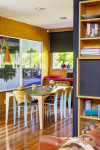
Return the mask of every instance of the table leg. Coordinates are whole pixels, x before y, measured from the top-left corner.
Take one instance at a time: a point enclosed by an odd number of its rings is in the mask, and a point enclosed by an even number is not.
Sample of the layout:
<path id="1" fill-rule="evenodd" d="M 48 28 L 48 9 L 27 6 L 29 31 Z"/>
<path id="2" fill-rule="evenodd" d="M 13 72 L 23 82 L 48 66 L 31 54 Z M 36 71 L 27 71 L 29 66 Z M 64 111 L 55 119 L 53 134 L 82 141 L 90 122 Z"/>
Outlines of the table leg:
<path id="1" fill-rule="evenodd" d="M 40 129 L 43 129 L 44 115 L 44 97 L 40 96 L 42 97 L 39 97 L 38 101 L 39 109 L 39 115 L 40 125 Z"/>
<path id="2" fill-rule="evenodd" d="M 44 119 L 44 102 L 45 98 L 46 98 L 50 95 L 44 95 L 46 96 L 41 96 L 35 97 L 38 99 L 39 113 L 39 117 L 40 125 L 40 129 L 43 129 Z"/>
<path id="3" fill-rule="evenodd" d="M 8 123 L 8 117 L 9 105 L 9 95 L 6 94 L 6 123 Z"/>

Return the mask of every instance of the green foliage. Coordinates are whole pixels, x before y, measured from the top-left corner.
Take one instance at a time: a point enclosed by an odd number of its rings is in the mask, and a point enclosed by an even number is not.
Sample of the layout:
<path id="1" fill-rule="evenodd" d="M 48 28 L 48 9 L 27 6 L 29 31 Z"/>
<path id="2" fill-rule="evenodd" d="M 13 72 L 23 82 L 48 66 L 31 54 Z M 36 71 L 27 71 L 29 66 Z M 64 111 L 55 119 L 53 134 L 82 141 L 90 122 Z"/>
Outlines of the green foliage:
<path id="1" fill-rule="evenodd" d="M 0 75 L 2 79 L 3 78 L 7 83 L 8 80 L 14 78 L 16 74 L 16 69 L 12 67 L 14 66 L 10 65 L 5 65 L 5 66 L 2 70 Z"/>
<path id="2" fill-rule="evenodd" d="M 37 68 L 38 64 L 41 64 L 41 53 L 39 53 L 35 50 L 31 48 L 30 50 L 29 50 L 25 53 L 23 53 L 22 58 L 22 63 L 24 68 L 30 68 L 32 64 L 32 67 L 34 67 L 34 64 Z"/>
<path id="3" fill-rule="evenodd" d="M 61 66 L 64 62 L 67 66 L 68 64 L 72 67 L 70 68 L 73 68 L 73 52 L 58 52 L 60 53 L 55 53 L 55 67 L 60 68 L 61 68 Z"/>
<path id="4" fill-rule="evenodd" d="M 29 53 L 36 53 L 36 49 L 35 51 L 32 47 L 31 49 L 26 52 Z"/>

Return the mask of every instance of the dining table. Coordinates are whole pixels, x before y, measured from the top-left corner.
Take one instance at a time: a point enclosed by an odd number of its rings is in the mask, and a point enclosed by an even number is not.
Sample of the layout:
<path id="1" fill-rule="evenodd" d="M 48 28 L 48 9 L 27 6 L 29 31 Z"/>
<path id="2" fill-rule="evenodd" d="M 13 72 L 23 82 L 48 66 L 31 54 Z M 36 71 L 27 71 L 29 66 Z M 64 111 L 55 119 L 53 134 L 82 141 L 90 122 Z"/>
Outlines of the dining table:
<path id="1" fill-rule="evenodd" d="M 63 90 L 67 88 L 69 86 L 57 86 L 52 88 L 49 86 L 39 86 L 34 88 L 30 87 L 32 88 L 27 88 L 24 90 L 22 91 L 24 91 L 29 95 L 34 98 L 38 100 L 39 114 L 40 129 L 43 129 L 44 121 L 44 101 L 49 95 L 54 94 L 55 94 L 58 89 L 63 89 Z M 8 95 L 6 92 L 6 124 L 8 121 L 8 116 L 9 102 L 9 96 L 13 96 L 13 91 L 11 94 L 11 92 L 9 93 L 8 91 Z"/>

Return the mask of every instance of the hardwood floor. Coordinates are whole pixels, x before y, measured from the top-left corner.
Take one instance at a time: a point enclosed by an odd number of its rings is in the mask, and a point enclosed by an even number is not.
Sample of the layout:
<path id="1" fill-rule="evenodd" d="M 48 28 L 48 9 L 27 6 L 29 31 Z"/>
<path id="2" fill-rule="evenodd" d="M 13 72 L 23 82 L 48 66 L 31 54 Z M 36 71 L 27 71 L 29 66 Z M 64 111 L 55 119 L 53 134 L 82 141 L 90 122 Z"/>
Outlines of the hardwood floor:
<path id="1" fill-rule="evenodd" d="M 72 136 L 73 124 L 73 116 L 72 114 L 73 110 L 71 110 L 71 115 L 69 118 L 68 111 L 67 109 L 67 115 L 66 119 L 60 120 L 60 112 L 58 109 L 58 122 L 56 123 L 55 124 L 53 110 L 52 111 L 52 116 L 47 118 L 45 115 L 44 124 L 44 129 L 42 130 L 39 129 L 39 124 L 36 124 L 36 113 L 33 114 L 33 119 L 31 122 L 31 113 L 29 108 L 28 115 L 28 127 L 26 128 L 24 128 L 24 120 L 23 107 L 21 110 L 21 118 L 16 120 L 16 124 L 14 127 L 13 120 L 13 112 L 12 108 L 9 112 L 9 116 L 8 123 L 6 126 L 5 121 L 5 112 L 0 112 L 0 150 L 39 150 L 39 139 L 44 135 L 51 135 L 59 137 L 68 137 Z"/>

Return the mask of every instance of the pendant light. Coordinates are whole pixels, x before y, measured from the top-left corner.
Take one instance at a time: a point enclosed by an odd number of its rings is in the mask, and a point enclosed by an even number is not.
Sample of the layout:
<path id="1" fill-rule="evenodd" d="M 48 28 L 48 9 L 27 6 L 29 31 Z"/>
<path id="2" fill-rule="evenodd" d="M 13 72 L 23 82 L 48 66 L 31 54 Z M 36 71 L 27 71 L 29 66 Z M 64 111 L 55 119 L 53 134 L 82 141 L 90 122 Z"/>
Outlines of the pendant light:
<path id="1" fill-rule="evenodd" d="M 11 58 L 9 53 L 8 44 L 6 47 L 6 50 L 3 62 L 6 63 L 11 63 Z"/>

